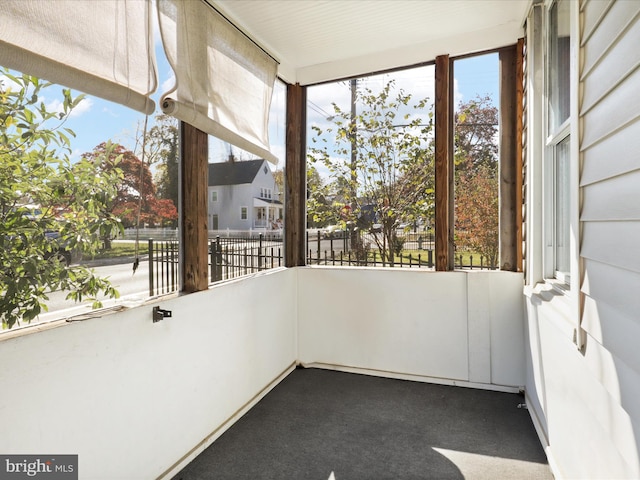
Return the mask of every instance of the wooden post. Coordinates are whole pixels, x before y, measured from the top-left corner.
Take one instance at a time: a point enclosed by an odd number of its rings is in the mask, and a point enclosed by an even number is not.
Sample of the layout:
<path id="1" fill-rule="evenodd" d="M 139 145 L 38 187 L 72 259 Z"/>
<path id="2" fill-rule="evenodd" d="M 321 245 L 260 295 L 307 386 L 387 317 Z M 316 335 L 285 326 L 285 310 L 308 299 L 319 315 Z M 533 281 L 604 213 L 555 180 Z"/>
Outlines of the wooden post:
<path id="1" fill-rule="evenodd" d="M 516 271 L 518 262 L 517 249 L 522 246 L 517 245 L 517 233 L 518 227 L 516 210 L 523 207 L 516 204 L 516 190 L 517 186 L 516 177 L 522 173 L 516 171 L 517 155 L 517 128 L 516 124 L 517 112 L 516 104 L 517 100 L 516 45 L 500 50 L 499 54 L 500 74 L 500 172 L 499 195 L 500 270 Z"/>
<path id="2" fill-rule="evenodd" d="M 517 43 L 516 50 L 516 142 L 515 191 L 516 253 L 516 271 L 522 272 L 524 267 L 523 220 L 524 198 L 523 185 L 524 182 L 523 173 L 524 141 L 523 142 L 524 128 L 524 65 L 525 45 L 524 38 L 520 38 Z"/>
<path id="3" fill-rule="evenodd" d="M 182 288 L 184 292 L 193 292 L 208 289 L 208 251 L 207 199 L 208 179 L 208 138 L 207 134 L 186 123 L 181 122 L 182 187 L 182 223 L 183 277 Z"/>
<path id="4" fill-rule="evenodd" d="M 436 56 L 435 69 L 435 226 L 436 240 L 435 251 L 436 257 L 435 262 L 437 271 L 449 271 L 454 269 L 453 233 L 453 114 L 452 88 L 453 78 L 452 66 L 448 55 Z"/>
<path id="5" fill-rule="evenodd" d="M 298 84 L 287 86 L 286 141 L 285 192 L 285 267 L 305 266 L 306 212 L 306 88 Z"/>

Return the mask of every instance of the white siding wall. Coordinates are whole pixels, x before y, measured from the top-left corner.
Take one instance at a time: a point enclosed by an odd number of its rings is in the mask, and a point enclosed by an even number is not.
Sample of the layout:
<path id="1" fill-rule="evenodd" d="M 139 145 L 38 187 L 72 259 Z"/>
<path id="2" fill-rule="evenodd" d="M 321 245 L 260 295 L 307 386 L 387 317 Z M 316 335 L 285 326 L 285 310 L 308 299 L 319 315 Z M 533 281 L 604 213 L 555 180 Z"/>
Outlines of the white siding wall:
<path id="1" fill-rule="evenodd" d="M 583 65 L 581 75 L 583 95 L 580 111 L 583 129 L 581 148 L 582 159 L 581 194 L 583 200 L 581 214 L 582 244 L 580 252 L 583 268 L 581 290 L 584 296 L 582 325 L 587 335 L 585 366 L 598 384 L 599 392 L 609 403 L 608 412 L 601 412 L 610 420 L 605 434 L 617 448 L 630 476 L 640 476 L 638 465 L 640 434 L 640 356 L 637 343 L 640 336 L 640 1 L 597 2 L 592 0 L 583 4 L 584 25 L 582 35 Z"/>
<path id="2" fill-rule="evenodd" d="M 577 310 L 552 291 L 540 286 L 531 290 L 526 301 L 529 349 L 527 390 L 533 418 L 538 422 L 542 436 L 548 440 L 550 459 L 558 476 L 569 478 L 640 478 L 640 356 L 637 344 L 640 334 L 640 1 L 612 1 L 588 0 L 580 3 L 580 79 L 571 86 L 579 89 L 580 149 L 580 273 L 579 277 L 580 301 Z M 583 351 L 578 350 L 573 334 L 580 321 L 585 344 Z"/>

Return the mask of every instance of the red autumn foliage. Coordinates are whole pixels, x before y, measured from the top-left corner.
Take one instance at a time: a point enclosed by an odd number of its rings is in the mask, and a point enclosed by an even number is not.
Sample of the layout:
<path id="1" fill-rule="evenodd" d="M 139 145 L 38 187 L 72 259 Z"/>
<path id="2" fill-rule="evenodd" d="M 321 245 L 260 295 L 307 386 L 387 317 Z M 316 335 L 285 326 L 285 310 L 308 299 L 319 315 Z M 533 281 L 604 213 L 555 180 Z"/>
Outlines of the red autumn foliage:
<path id="1" fill-rule="evenodd" d="M 125 227 L 133 227 L 137 225 L 152 224 L 161 224 L 166 221 L 172 221 L 177 219 L 178 214 L 174 204 L 171 200 L 159 200 L 156 195 L 156 189 L 149 166 L 144 163 L 131 151 L 120 145 L 109 145 L 104 142 L 94 148 L 92 152 L 85 154 L 85 158 L 90 159 L 105 158 L 103 170 L 118 168 L 122 173 L 122 181 L 117 188 L 117 195 L 111 206 L 111 212 L 120 218 Z"/>

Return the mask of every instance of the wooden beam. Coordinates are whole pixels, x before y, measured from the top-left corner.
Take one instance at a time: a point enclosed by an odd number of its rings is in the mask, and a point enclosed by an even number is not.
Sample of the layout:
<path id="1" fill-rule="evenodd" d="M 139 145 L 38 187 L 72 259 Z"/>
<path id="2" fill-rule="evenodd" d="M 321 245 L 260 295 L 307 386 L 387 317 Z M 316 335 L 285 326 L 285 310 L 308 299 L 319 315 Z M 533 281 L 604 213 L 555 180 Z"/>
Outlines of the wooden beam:
<path id="1" fill-rule="evenodd" d="M 517 104 L 516 45 L 500 50 L 499 54 L 500 76 L 500 172 L 499 195 L 499 210 L 500 270 L 516 271 L 518 263 L 518 250 L 522 246 L 517 244 L 519 226 L 517 220 L 517 210 L 522 208 L 521 203 L 517 205 L 516 194 L 517 185 L 522 183 L 515 180 L 523 172 L 516 170 L 518 152 L 517 151 Z"/>
<path id="2" fill-rule="evenodd" d="M 525 47 L 524 38 L 520 38 L 517 43 L 516 48 L 516 155 L 515 176 L 516 174 L 515 199 L 516 257 L 516 271 L 522 272 L 524 267 L 524 260 L 523 227 L 524 229 L 523 214 L 524 205 L 523 198 L 523 181 L 524 183 L 523 172 L 524 142 L 523 143 L 524 121 L 524 63 Z"/>
<path id="3" fill-rule="evenodd" d="M 306 264 L 306 87 L 295 85 L 287 85 L 286 126 L 285 203 L 285 267 L 302 266 Z"/>
<path id="4" fill-rule="evenodd" d="M 435 67 L 435 241 L 435 262 L 437 271 L 448 271 L 453 270 L 454 264 L 453 236 L 453 132 L 453 111 L 452 90 L 453 78 L 452 65 L 448 55 L 436 56 Z"/>
<path id="5" fill-rule="evenodd" d="M 207 134 L 186 123 L 181 122 L 181 139 L 182 207 L 182 253 L 183 257 L 182 282 L 182 291 L 187 292 L 194 292 L 208 289 L 208 234 L 207 211 L 208 169 L 208 138 Z"/>

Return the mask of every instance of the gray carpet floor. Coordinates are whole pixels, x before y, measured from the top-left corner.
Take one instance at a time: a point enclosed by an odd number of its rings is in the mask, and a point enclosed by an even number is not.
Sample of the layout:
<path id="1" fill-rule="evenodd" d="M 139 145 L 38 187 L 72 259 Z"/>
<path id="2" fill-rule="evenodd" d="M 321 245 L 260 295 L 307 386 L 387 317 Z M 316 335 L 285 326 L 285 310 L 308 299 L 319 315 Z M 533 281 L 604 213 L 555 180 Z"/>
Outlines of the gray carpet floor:
<path id="1" fill-rule="evenodd" d="M 524 401 L 520 395 L 373 377 L 318 369 L 296 369 L 215 442 L 175 476 L 174 480 L 224 479 L 315 479 L 320 480 L 403 479 L 552 479 L 545 456 L 527 411 L 517 406 Z"/>

